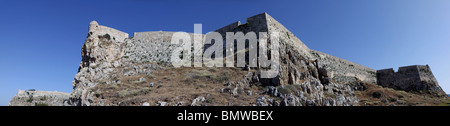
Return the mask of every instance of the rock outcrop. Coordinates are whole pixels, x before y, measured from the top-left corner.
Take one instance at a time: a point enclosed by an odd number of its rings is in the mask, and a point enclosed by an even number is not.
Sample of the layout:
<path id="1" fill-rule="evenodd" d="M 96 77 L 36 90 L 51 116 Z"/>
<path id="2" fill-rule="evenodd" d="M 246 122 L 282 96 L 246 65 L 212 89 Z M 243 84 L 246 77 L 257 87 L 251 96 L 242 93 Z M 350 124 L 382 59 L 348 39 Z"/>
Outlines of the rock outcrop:
<path id="1" fill-rule="evenodd" d="M 120 60 L 124 54 L 125 43 L 125 39 L 128 39 L 128 34 L 108 27 L 99 25 L 96 21 L 92 21 L 89 25 L 89 33 L 83 46 L 81 51 L 82 53 L 82 60 L 79 67 L 78 71 L 73 82 L 73 90 L 70 103 L 74 105 L 85 105 L 89 106 L 93 101 L 93 93 L 89 89 L 93 87 L 97 84 L 102 80 L 106 80 L 112 77 L 107 75 L 114 71 L 113 67 L 117 67 L 124 64 L 121 63 Z"/>

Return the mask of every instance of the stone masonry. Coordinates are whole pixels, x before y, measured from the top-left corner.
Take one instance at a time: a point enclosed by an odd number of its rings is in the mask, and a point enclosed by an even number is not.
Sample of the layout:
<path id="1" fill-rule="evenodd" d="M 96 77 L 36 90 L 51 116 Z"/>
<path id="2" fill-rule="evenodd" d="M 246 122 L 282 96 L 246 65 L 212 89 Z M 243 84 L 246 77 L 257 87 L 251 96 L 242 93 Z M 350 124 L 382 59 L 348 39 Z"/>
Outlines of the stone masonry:
<path id="1" fill-rule="evenodd" d="M 445 93 L 438 84 L 438 83 L 436 79 L 433 75 L 429 66 L 427 65 L 412 65 L 414 66 L 410 66 L 400 67 L 396 73 L 393 68 L 380 70 L 377 71 L 377 81 L 379 85 L 386 87 L 393 88 L 399 90 L 422 92 L 423 92 L 437 96 L 445 96 L 446 94 Z"/>
<path id="2" fill-rule="evenodd" d="M 331 81 L 335 81 L 341 83 L 350 83 L 359 80 L 370 83 L 376 83 L 376 70 L 333 56 L 317 51 L 309 49 L 304 43 L 291 32 L 267 13 L 257 15 L 247 18 L 246 24 L 242 24 L 238 21 L 215 31 L 221 33 L 225 39 L 225 32 L 235 32 L 240 31 L 246 33 L 250 31 L 255 32 L 259 37 L 258 32 L 268 32 L 268 34 L 272 34 L 275 32 L 280 32 L 280 54 L 283 66 L 292 66 L 288 68 L 287 67 L 281 68 L 281 77 L 285 76 L 286 77 L 290 76 L 290 80 L 281 81 L 281 83 L 299 84 L 302 77 L 301 73 L 302 69 L 298 66 L 306 66 L 307 62 L 294 61 L 290 61 L 294 64 L 284 64 L 289 62 L 287 60 L 295 60 L 295 58 L 305 59 L 316 60 L 317 65 L 313 65 L 318 69 L 323 69 L 322 71 L 315 74 L 321 74 Z M 288 56 L 282 55 L 288 53 Z"/>
<path id="3" fill-rule="evenodd" d="M 21 90 L 19 89 L 17 94 L 10 100 L 9 105 L 10 106 L 71 106 L 68 104 L 70 95 L 69 93 L 58 92 L 56 91 L 45 91 L 25 90 Z"/>

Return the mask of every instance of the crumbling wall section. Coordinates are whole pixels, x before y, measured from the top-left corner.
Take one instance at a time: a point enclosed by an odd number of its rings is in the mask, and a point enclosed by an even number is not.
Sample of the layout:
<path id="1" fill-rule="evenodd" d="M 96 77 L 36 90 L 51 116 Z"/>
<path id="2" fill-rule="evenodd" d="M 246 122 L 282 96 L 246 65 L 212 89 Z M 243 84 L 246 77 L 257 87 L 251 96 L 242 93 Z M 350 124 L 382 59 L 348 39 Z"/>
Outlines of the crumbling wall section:
<path id="1" fill-rule="evenodd" d="M 10 100 L 9 105 L 10 106 L 71 106 L 68 104 L 70 95 L 69 93 L 58 92 L 56 91 L 45 91 L 25 90 L 21 90 L 19 89 L 17 94 Z"/>

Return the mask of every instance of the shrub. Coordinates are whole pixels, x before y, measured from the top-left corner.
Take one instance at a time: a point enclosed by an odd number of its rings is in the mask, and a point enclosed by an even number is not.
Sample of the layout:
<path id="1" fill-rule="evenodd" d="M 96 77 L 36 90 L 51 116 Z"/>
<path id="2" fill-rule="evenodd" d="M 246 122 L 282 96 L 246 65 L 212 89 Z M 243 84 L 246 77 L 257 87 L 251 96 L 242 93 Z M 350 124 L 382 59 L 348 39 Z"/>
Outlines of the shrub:
<path id="1" fill-rule="evenodd" d="M 444 102 L 442 102 L 437 105 L 439 106 L 450 106 L 450 100 Z"/>
<path id="2" fill-rule="evenodd" d="M 231 77 L 228 75 L 223 75 L 218 77 L 217 76 L 216 81 L 221 82 L 228 81 Z"/>
<path id="3" fill-rule="evenodd" d="M 186 79 L 196 79 L 204 77 L 210 78 L 214 78 L 217 77 L 210 72 L 205 70 L 191 70 L 188 74 L 187 72 Z"/>
<path id="4" fill-rule="evenodd" d="M 217 71 L 215 67 L 211 67 L 207 69 L 209 70 L 207 71 L 212 72 L 216 72 Z"/>
<path id="5" fill-rule="evenodd" d="M 312 52 L 311 53 L 316 57 L 320 57 L 320 55 L 318 53 Z"/>
<path id="6" fill-rule="evenodd" d="M 213 103 L 215 101 L 212 99 L 208 99 L 207 98 L 206 103 Z"/>
<path id="7" fill-rule="evenodd" d="M 142 84 L 148 82 L 144 80 L 142 81 L 137 80 L 132 82 L 135 84 Z"/>
<path id="8" fill-rule="evenodd" d="M 284 87 L 288 89 L 292 92 L 296 92 L 301 90 L 301 86 L 299 85 L 287 85 Z"/>
<path id="9" fill-rule="evenodd" d="M 135 93 L 137 93 L 136 90 L 122 90 L 118 92 L 118 96 L 122 98 L 127 97 Z"/>
<path id="10" fill-rule="evenodd" d="M 28 100 L 25 102 L 32 103 L 33 99 L 33 97 L 34 96 L 30 95 Z"/>
<path id="11" fill-rule="evenodd" d="M 146 87 L 142 89 L 141 88 L 140 93 L 145 94 L 146 94 L 150 93 L 151 89 L 147 87 Z"/>
<path id="12" fill-rule="evenodd" d="M 325 92 L 325 95 L 330 97 L 334 99 L 336 98 L 336 95 L 331 93 Z"/>
<path id="13" fill-rule="evenodd" d="M 227 81 L 231 79 L 231 77 L 229 73 L 230 72 L 224 71 L 226 72 L 222 72 L 221 76 L 217 77 L 216 80 L 216 81 L 221 82 Z"/>
<path id="14" fill-rule="evenodd" d="M 42 101 L 43 101 L 47 100 L 47 96 L 44 96 L 39 99 Z"/>
<path id="15" fill-rule="evenodd" d="M 373 99 L 374 98 L 381 98 L 382 94 L 382 92 L 378 91 L 374 92 L 372 94 Z"/>
<path id="16" fill-rule="evenodd" d="M 285 85 L 284 87 L 278 86 L 280 87 L 277 87 L 278 92 L 282 94 L 288 94 L 296 92 L 300 90 L 300 85 Z"/>
<path id="17" fill-rule="evenodd" d="M 291 91 L 288 89 L 280 86 L 280 87 L 277 88 L 277 91 L 282 94 L 289 94 Z"/>
<path id="18" fill-rule="evenodd" d="M 139 89 L 127 90 L 123 90 L 118 92 L 118 96 L 122 98 L 132 96 L 136 96 L 140 94 L 146 94 L 150 93 L 151 89 L 146 87 L 147 88 Z"/>
<path id="19" fill-rule="evenodd" d="M 286 32 L 288 39 L 291 39 L 289 34 L 290 33 Z"/>
<path id="20" fill-rule="evenodd" d="M 116 84 L 110 84 L 109 89 L 117 89 L 118 87 L 118 85 Z"/>

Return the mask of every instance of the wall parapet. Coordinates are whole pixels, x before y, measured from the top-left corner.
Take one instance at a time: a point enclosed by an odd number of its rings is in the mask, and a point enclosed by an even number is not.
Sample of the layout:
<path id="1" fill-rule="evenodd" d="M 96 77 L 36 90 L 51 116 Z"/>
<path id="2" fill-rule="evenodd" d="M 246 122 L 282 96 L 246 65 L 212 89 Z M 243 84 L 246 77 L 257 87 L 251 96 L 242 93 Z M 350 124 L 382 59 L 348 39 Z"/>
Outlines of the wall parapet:
<path id="1" fill-rule="evenodd" d="M 130 36 L 129 35 L 129 34 L 106 26 L 99 25 L 98 22 L 94 21 L 92 21 L 89 25 L 89 36 L 96 35 L 103 35 L 107 34 L 110 35 L 111 39 L 119 41 L 123 41 Z"/>

